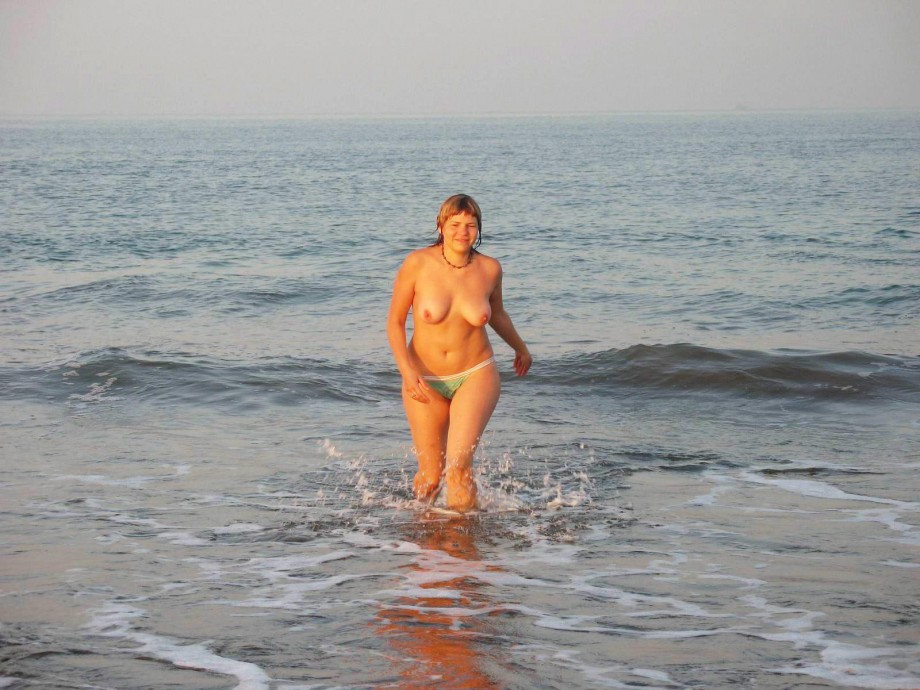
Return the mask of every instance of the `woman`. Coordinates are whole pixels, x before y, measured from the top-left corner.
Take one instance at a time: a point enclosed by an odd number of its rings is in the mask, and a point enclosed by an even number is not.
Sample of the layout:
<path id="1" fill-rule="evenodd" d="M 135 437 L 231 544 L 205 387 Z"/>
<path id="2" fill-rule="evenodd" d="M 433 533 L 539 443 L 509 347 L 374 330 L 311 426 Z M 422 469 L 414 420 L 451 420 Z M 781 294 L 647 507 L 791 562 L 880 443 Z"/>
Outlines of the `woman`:
<path id="1" fill-rule="evenodd" d="M 402 395 L 419 467 L 413 483 L 417 499 L 434 501 L 441 487 L 442 477 L 446 477 L 448 507 L 460 512 L 476 508 L 476 489 L 472 472 L 473 455 L 500 395 L 500 377 L 485 327 L 488 323 L 515 351 L 514 367 L 518 377 L 527 374 L 533 359 L 502 304 L 502 270 L 498 261 L 477 251 L 481 238 L 481 209 L 470 196 L 460 194 L 449 197 L 442 205 L 437 220 L 438 237 L 434 245 L 411 252 L 397 273 L 386 330 L 402 379 Z M 407 346 L 405 326 L 410 307 L 413 313 L 413 337 Z"/>

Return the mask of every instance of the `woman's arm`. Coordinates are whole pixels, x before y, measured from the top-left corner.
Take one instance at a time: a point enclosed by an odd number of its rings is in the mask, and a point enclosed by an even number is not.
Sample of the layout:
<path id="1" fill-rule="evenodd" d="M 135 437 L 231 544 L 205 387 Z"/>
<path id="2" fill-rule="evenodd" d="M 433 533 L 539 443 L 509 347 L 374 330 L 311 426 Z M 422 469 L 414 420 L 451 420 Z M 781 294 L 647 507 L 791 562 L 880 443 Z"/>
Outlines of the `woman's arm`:
<path id="1" fill-rule="evenodd" d="M 429 388 L 410 361 L 406 339 L 406 323 L 409 311 L 414 300 L 415 284 L 420 259 L 411 253 L 399 270 L 395 280 L 387 322 L 387 335 L 398 368 L 403 379 L 403 388 L 421 402 L 428 402 L 427 392 Z"/>
<path id="2" fill-rule="evenodd" d="M 492 313 L 489 323 L 495 331 L 515 352 L 514 367 L 518 376 L 525 376 L 532 363 L 532 358 L 526 345 L 516 330 L 509 315 L 504 309 L 502 295 L 502 274 L 500 267 L 496 286 L 490 297 L 490 304 Z"/>

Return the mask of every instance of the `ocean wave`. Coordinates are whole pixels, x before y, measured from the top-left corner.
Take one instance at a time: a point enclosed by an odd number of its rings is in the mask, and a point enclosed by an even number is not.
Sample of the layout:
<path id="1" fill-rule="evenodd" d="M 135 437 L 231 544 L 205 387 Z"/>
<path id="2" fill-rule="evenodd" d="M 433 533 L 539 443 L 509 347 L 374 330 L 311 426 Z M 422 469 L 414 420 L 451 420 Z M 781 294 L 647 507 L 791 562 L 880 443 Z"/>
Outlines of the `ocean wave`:
<path id="1" fill-rule="evenodd" d="M 875 233 L 876 237 L 880 239 L 896 238 L 899 239 L 910 239 L 920 237 L 920 232 L 906 228 L 885 227 Z M 920 215 L 920 211 L 905 214 L 909 216 L 916 215 Z"/>
<path id="2" fill-rule="evenodd" d="M 360 387 L 343 375 L 347 368 L 325 360 L 288 358 L 276 358 L 252 361 L 233 361 L 188 353 L 132 352 L 118 347 L 83 354 L 42 368 L 0 368 L 1 397 L 59 401 L 102 402 L 109 400 L 132 400 L 159 403 L 183 403 L 214 406 L 240 412 L 272 405 L 291 406 L 311 400 L 366 402 L 382 387 L 373 383 Z"/>
<path id="3" fill-rule="evenodd" d="M 920 303 L 920 285 L 889 284 L 881 286 L 850 287 L 838 292 L 801 301 L 799 306 L 810 309 L 822 309 L 830 307 L 852 306 L 857 308 L 886 307 L 893 305 L 904 304 L 906 309 L 901 313 L 906 314 L 917 310 L 909 308 Z"/>
<path id="4" fill-rule="evenodd" d="M 684 343 L 664 345 L 641 345 L 584 354 L 571 354 L 537 362 L 529 376 L 529 390 L 560 397 L 705 396 L 728 399 L 751 398 L 821 402 L 843 401 L 856 403 L 873 401 L 920 402 L 920 358 L 854 352 L 761 351 L 711 348 Z M 0 368 L 0 398 L 92 402 L 116 399 L 215 406 L 239 411 L 273 405 L 290 406 L 313 400 L 376 404 L 385 400 L 399 400 L 399 377 L 394 367 L 378 362 L 340 362 L 328 359 L 287 357 L 236 361 L 189 353 L 141 351 L 113 348 L 84 353 L 40 368 L 11 366 Z"/>
<path id="5" fill-rule="evenodd" d="M 621 392 L 625 394 L 640 390 L 671 394 L 712 394 L 747 397 L 806 398 L 818 400 L 880 398 L 920 400 L 920 358 L 884 356 L 860 352 L 825 353 L 787 350 L 768 352 L 732 349 L 715 349 L 683 343 L 666 345 L 641 345 L 564 358 L 547 364 L 535 375 L 540 381 L 562 387 L 577 387 L 600 395 Z"/>

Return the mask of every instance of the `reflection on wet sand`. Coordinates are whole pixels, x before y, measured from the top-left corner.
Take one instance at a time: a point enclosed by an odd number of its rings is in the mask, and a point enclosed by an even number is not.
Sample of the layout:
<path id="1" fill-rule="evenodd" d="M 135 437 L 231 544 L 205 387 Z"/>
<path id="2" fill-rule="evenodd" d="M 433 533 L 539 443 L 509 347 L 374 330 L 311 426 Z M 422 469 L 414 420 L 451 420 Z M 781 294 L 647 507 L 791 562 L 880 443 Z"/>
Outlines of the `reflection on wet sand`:
<path id="1" fill-rule="evenodd" d="M 393 651 L 393 665 L 402 682 L 397 687 L 414 688 L 488 689 L 501 687 L 483 667 L 494 662 L 487 643 L 495 634 L 494 625 L 485 618 L 496 613 L 493 603 L 483 591 L 486 586 L 475 574 L 495 568 L 480 561 L 475 535 L 478 522 L 475 517 L 439 518 L 427 517 L 408 527 L 406 539 L 421 546 L 421 551 L 407 568 L 405 588 L 408 592 L 394 604 L 383 608 L 377 615 L 377 632 L 385 637 Z"/>

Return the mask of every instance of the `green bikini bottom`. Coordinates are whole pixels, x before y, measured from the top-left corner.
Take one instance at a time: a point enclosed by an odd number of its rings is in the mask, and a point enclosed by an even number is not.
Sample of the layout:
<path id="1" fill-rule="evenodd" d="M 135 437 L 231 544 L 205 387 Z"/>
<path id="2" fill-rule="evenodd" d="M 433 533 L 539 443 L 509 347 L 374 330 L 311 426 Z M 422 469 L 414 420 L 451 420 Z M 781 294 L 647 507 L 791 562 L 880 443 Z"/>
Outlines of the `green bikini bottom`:
<path id="1" fill-rule="evenodd" d="M 452 399 L 456 392 L 469 377 L 473 373 L 495 362 L 495 357 L 493 356 L 488 359 L 463 372 L 448 376 L 422 376 L 431 388 L 447 399 Z"/>

